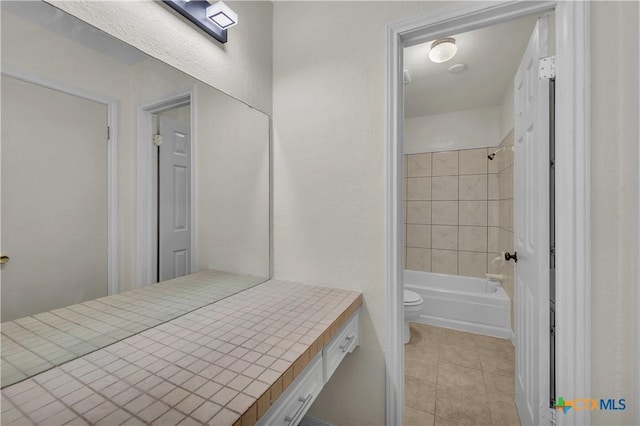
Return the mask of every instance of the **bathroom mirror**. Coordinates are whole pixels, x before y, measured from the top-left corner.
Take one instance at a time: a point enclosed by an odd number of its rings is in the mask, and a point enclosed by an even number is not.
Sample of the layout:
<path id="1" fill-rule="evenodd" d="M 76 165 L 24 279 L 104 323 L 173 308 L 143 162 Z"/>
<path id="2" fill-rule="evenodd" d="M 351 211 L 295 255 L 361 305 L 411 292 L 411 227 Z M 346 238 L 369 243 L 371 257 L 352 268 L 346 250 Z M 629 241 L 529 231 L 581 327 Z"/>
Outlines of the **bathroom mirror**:
<path id="1" fill-rule="evenodd" d="M 2 388 L 267 280 L 270 274 L 270 169 L 270 118 L 265 114 L 87 24 L 44 2 L 2 1 L 1 6 L 1 125 L 1 207 L 2 295 Z"/>

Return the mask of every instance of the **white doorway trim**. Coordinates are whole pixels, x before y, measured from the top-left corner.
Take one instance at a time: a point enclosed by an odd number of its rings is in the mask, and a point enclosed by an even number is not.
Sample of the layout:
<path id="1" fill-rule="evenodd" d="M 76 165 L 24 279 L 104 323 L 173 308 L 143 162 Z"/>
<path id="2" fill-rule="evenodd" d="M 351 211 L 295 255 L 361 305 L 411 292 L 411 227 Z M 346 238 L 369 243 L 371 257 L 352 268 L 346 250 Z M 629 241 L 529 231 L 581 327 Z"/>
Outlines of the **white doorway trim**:
<path id="1" fill-rule="evenodd" d="M 154 163 L 155 157 L 154 146 L 152 142 L 154 131 L 153 118 L 155 114 L 185 105 L 191 106 L 191 179 L 191 263 L 190 267 L 192 272 L 197 269 L 197 196 L 197 164 L 196 99 L 197 95 L 195 87 L 176 92 L 137 107 L 138 131 L 137 164 L 137 241 L 137 278 L 136 287 L 142 287 L 155 283 L 157 234 L 156 223 L 156 209 L 154 191 L 156 177 Z"/>
<path id="2" fill-rule="evenodd" d="M 425 16 L 407 20 L 387 26 L 387 279 L 387 313 L 388 323 L 386 347 L 386 425 L 402 425 L 404 368 L 402 274 L 403 266 L 403 134 L 404 104 L 403 65 L 403 48 L 443 36 L 468 31 L 523 16 L 555 9 L 556 19 L 556 235 L 556 341 L 562 343 L 556 347 L 556 394 L 568 398 L 590 397 L 591 384 L 590 333 L 591 292 L 590 275 L 590 103 L 589 2 L 550 2 L 506 1 L 502 2 L 475 2 L 449 6 Z M 559 425 L 590 425 L 590 412 L 572 410 L 556 417 Z"/>
<path id="3" fill-rule="evenodd" d="M 43 87 L 61 92 L 102 104 L 107 107 L 107 125 L 109 129 L 109 140 L 107 144 L 107 177 L 108 211 L 107 239 L 108 249 L 107 263 L 108 279 L 108 295 L 118 294 L 118 226 L 117 169 L 118 115 L 118 101 L 111 97 L 89 91 L 61 81 L 3 62 L 1 62 L 1 74 Z"/>

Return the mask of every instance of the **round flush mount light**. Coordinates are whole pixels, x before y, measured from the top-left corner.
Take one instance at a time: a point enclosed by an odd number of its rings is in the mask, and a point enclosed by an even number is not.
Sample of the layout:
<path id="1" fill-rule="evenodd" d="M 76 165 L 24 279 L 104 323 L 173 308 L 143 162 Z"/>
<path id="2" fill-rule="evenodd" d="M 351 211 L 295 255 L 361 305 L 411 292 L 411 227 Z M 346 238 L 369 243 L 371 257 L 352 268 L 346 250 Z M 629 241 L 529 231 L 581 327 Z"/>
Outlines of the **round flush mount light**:
<path id="1" fill-rule="evenodd" d="M 450 66 L 448 69 L 449 72 L 453 74 L 459 73 L 465 70 L 467 66 L 466 65 L 466 64 L 461 63 Z"/>
<path id="2" fill-rule="evenodd" d="M 431 61 L 437 63 L 441 63 L 446 62 L 450 60 L 456 55 L 457 51 L 457 47 L 454 38 L 449 37 L 436 40 L 432 43 L 431 48 L 428 55 Z"/>

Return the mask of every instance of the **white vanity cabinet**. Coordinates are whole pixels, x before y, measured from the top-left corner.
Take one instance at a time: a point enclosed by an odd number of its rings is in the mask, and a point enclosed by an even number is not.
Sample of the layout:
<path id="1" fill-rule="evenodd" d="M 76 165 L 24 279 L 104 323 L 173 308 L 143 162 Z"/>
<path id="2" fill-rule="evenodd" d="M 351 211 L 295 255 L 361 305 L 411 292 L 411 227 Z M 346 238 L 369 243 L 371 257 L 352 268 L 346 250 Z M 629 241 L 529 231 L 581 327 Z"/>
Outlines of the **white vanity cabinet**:
<path id="1" fill-rule="evenodd" d="M 323 349 L 313 359 L 270 408 L 257 422 L 257 426 L 293 426 L 298 425 L 323 388 L 346 355 L 352 352 L 359 344 L 359 317 L 360 309 L 358 309 L 347 322 Z"/>

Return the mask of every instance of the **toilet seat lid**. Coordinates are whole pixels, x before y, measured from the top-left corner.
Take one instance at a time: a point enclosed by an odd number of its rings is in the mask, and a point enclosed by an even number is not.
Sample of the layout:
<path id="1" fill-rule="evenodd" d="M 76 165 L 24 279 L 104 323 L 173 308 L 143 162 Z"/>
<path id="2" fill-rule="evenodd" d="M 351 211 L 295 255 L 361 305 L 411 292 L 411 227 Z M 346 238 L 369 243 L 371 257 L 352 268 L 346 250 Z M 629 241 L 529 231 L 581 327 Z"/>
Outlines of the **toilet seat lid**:
<path id="1" fill-rule="evenodd" d="M 404 289 L 404 304 L 416 304 L 422 302 L 422 297 L 418 294 L 413 291 Z"/>

